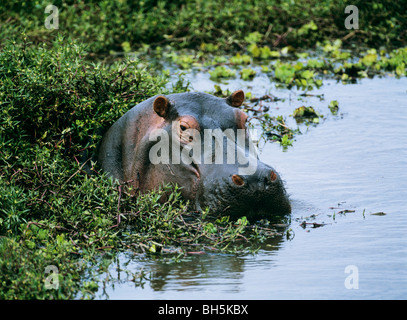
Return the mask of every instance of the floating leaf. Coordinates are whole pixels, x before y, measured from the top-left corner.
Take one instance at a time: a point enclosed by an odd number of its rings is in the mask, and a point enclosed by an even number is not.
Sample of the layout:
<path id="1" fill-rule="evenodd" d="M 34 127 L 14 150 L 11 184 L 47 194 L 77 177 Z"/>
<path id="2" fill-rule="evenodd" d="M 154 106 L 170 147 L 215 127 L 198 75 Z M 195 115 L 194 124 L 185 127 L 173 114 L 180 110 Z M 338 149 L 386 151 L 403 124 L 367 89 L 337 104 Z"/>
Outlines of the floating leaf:
<path id="1" fill-rule="evenodd" d="M 280 57 L 280 53 L 277 51 L 273 51 L 267 46 L 263 46 L 265 47 L 260 48 L 260 58 L 263 59 L 276 58 Z"/>
<path id="2" fill-rule="evenodd" d="M 232 70 L 224 66 L 217 66 L 213 71 L 209 71 L 210 76 L 211 80 L 217 80 L 221 78 L 230 78 L 235 77 L 235 71 Z"/>
<path id="3" fill-rule="evenodd" d="M 260 56 L 261 52 L 257 45 L 253 43 L 249 45 L 248 49 L 247 49 L 250 54 L 254 57 L 256 58 Z"/>
<path id="4" fill-rule="evenodd" d="M 239 53 L 236 54 L 236 55 L 230 58 L 230 63 L 239 65 L 243 64 L 247 64 L 251 63 L 251 57 L 248 55 L 242 55 Z"/>
<path id="5" fill-rule="evenodd" d="M 320 115 L 317 111 L 316 112 L 312 106 L 307 107 L 303 106 L 300 107 L 294 110 L 293 115 L 293 117 L 298 121 L 296 122 L 300 122 L 304 120 L 308 120 L 311 121 L 316 124 L 319 123 L 319 119 Z"/>
<path id="6" fill-rule="evenodd" d="M 292 65 L 284 63 L 276 65 L 275 73 L 275 77 L 280 81 L 287 84 L 291 82 L 294 77 L 295 73 L 295 69 Z"/>
<path id="7" fill-rule="evenodd" d="M 336 100 L 332 100 L 329 104 L 328 106 L 332 114 L 336 115 L 338 111 L 339 107 L 338 101 Z"/>
<path id="8" fill-rule="evenodd" d="M 241 78 L 244 80 L 248 80 L 253 79 L 256 74 L 256 71 L 250 68 L 246 69 L 242 69 L 240 72 Z"/>
<path id="9" fill-rule="evenodd" d="M 306 71 L 301 72 L 301 77 L 305 79 L 309 79 L 313 78 L 314 74 L 314 72 L 309 70 L 304 70 Z"/>

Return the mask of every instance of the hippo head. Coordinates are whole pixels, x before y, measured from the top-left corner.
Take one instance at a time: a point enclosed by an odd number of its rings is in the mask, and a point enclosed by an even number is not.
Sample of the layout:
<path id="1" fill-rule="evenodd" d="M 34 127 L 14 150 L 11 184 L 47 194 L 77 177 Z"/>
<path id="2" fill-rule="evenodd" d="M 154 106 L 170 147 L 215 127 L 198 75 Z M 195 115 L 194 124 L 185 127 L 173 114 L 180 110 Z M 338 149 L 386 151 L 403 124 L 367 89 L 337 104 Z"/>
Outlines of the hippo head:
<path id="1" fill-rule="evenodd" d="M 209 207 L 211 212 L 236 218 L 242 216 L 258 218 L 290 213 L 290 204 L 280 176 L 273 168 L 258 159 L 255 148 L 246 125 L 247 115 L 239 109 L 244 99 L 243 90 L 238 90 L 225 99 L 220 98 L 204 93 L 183 93 L 152 97 L 132 109 L 114 124 L 103 139 L 99 154 L 99 161 L 104 169 L 120 180 L 131 181 L 135 190 L 145 191 L 150 190 L 164 183 L 175 183 L 181 187 L 182 196 L 199 210 Z"/>

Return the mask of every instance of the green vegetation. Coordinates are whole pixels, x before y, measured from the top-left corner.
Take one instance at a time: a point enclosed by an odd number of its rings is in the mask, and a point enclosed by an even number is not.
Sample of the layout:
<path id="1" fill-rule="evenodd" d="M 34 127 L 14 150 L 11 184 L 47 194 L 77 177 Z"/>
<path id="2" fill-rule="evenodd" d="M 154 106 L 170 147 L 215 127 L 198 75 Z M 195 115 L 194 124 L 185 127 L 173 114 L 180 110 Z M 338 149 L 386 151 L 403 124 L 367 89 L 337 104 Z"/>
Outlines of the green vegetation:
<path id="1" fill-rule="evenodd" d="M 298 122 L 309 121 L 313 123 L 319 123 L 319 118 L 322 117 L 312 106 L 307 107 L 303 106 L 300 107 L 294 110 L 293 116 L 296 120 Z"/>
<path id="2" fill-rule="evenodd" d="M 230 78 L 235 76 L 235 72 L 232 70 L 224 66 L 219 66 L 214 69 L 214 70 L 209 72 L 211 80 L 217 80 L 223 78 Z"/>
<path id="3" fill-rule="evenodd" d="M 197 49 L 205 42 L 207 51 L 216 51 L 220 49 L 234 51 L 241 46 L 256 42 L 260 47 L 271 46 L 313 47 L 317 41 L 345 38 L 348 44 L 364 44 L 377 49 L 381 46 L 393 46 L 398 47 L 406 44 L 407 17 L 404 2 L 400 1 L 326 0 L 321 1 L 313 0 L 307 2 L 282 0 L 246 1 L 219 1 L 187 0 L 165 1 L 150 0 L 142 1 L 73 1 L 58 1 L 52 3 L 59 8 L 59 32 L 88 44 L 91 52 L 107 54 L 111 51 L 135 50 L 146 44 L 162 46 L 168 44 L 177 48 L 192 48 Z M 10 0 L 1 5 L 0 20 L 6 22 L 1 28 L 0 39 L 6 39 L 26 29 L 30 41 L 37 43 L 51 42 L 56 32 L 44 29 L 44 9 L 50 3 L 44 0 L 30 1 L 22 1 Z M 343 10 L 348 4 L 358 6 L 360 21 L 360 30 L 347 30 L 343 24 L 348 15 Z"/>
<path id="4" fill-rule="evenodd" d="M 339 109 L 339 105 L 337 100 L 334 100 L 330 102 L 328 106 L 330 110 L 333 115 L 336 115 Z"/>
<path id="5" fill-rule="evenodd" d="M 240 71 L 241 78 L 244 80 L 249 80 L 253 79 L 256 74 L 256 71 L 250 68 L 245 68 Z"/>
<path id="6" fill-rule="evenodd" d="M 396 77 L 406 76 L 407 56 L 406 38 L 407 16 L 403 2 L 379 1 L 310 1 L 306 2 L 279 0 L 249 1 L 121 1 L 53 1 L 59 11 L 59 29 L 44 28 L 46 1 L 12 1 L 0 5 L 0 204 L 0 299 L 47 299 L 92 298 L 98 287 L 97 274 L 105 270 L 116 254 L 126 250 L 144 254 L 168 256 L 175 261 L 189 252 L 198 250 L 243 254 L 259 250 L 259 244 L 281 232 L 257 225 L 243 217 L 234 223 L 227 218 L 212 217 L 209 211 L 201 215 L 189 211 L 176 186 L 163 186 L 161 190 L 139 197 L 131 197 L 124 186 L 107 179 L 91 158 L 104 131 L 131 107 L 151 96 L 188 90 L 188 85 L 181 74 L 170 90 L 167 84 L 170 73 L 161 67 L 169 65 L 185 71 L 207 72 L 214 82 L 236 79 L 249 81 L 263 72 L 280 88 L 303 91 L 299 99 L 315 88 L 320 88 L 327 77 L 350 84 L 361 78 L 390 74 Z M 297 129 L 290 128 L 283 116 L 273 114 L 258 102 L 280 100 L 275 96 L 254 97 L 246 90 L 246 100 L 243 107 L 249 112 L 250 119 L 258 121 L 266 138 L 279 141 L 284 149 L 292 145 Z M 294 119 L 306 125 L 316 125 L 324 115 L 302 102 L 291 112 Z M 344 29 L 344 7 L 349 4 L 359 7 L 360 30 Z M 58 269 L 59 288 L 50 290 L 44 286 L 46 279 L 45 268 L 54 264 Z M 338 113 L 339 103 L 335 99 L 326 106 L 334 116 Z M 214 94 L 222 96 L 229 94 L 216 85 Z M 169 195 L 165 204 L 158 201 L 164 193 Z"/>

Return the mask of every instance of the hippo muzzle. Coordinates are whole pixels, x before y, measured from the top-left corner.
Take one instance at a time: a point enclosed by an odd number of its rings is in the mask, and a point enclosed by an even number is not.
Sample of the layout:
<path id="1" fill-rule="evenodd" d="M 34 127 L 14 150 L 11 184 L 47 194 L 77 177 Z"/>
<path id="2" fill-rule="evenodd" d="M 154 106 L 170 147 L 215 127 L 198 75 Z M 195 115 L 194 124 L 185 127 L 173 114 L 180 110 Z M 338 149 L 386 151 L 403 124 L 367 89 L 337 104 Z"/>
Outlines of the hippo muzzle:
<path id="1" fill-rule="evenodd" d="M 238 218 L 242 216 L 258 219 L 285 215 L 291 211 L 291 207 L 282 181 L 278 173 L 271 167 L 256 159 L 256 168 L 254 172 L 250 174 L 239 174 L 239 166 L 225 164 L 221 166 L 217 165 L 207 165 L 201 166 L 202 178 L 199 190 L 195 202 L 196 207 L 199 211 L 209 206 L 210 212 L 215 212 L 221 215 L 228 215 L 232 218 Z"/>
<path id="2" fill-rule="evenodd" d="M 204 93 L 184 93 L 153 97 L 132 108 L 109 129 L 102 140 L 98 155 L 98 162 L 104 171 L 108 172 L 113 178 L 130 183 L 134 192 L 146 192 L 166 183 L 174 183 L 181 187 L 182 196 L 199 210 L 209 207 L 210 212 L 235 218 L 243 216 L 258 218 L 265 218 L 289 213 L 291 208 L 283 183 L 278 173 L 272 168 L 259 160 L 246 125 L 247 116 L 238 107 L 242 105 L 244 98 L 243 90 L 238 90 L 225 99 L 220 98 Z"/>

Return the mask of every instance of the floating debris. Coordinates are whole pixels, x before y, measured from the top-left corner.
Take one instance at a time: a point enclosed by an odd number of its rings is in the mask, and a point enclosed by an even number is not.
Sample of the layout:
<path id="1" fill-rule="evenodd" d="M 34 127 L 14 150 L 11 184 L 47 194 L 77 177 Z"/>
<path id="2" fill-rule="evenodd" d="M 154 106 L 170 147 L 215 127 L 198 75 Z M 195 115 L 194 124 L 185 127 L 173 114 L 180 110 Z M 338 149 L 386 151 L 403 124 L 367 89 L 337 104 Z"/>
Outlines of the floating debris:
<path id="1" fill-rule="evenodd" d="M 333 100 L 329 103 L 328 107 L 333 115 L 337 115 L 339 109 L 339 105 L 337 100 Z"/>
<path id="2" fill-rule="evenodd" d="M 377 212 L 375 213 L 371 213 L 371 215 L 379 216 L 383 216 L 387 214 L 384 212 Z"/>
<path id="3" fill-rule="evenodd" d="M 319 123 L 319 117 L 323 117 L 311 106 L 307 107 L 303 106 L 296 108 L 293 113 L 293 116 L 297 122 L 298 123 L 300 123 L 306 121 L 310 121 L 315 124 Z"/>
<path id="4" fill-rule="evenodd" d="M 303 221 L 300 225 L 301 227 L 305 229 L 307 226 L 311 226 L 313 228 L 317 228 L 327 225 L 327 223 L 323 223 L 309 222 Z"/>
<path id="5" fill-rule="evenodd" d="M 352 213 L 356 211 L 354 210 L 350 210 L 344 209 L 346 210 L 342 210 L 336 213 L 341 214 Z"/>

